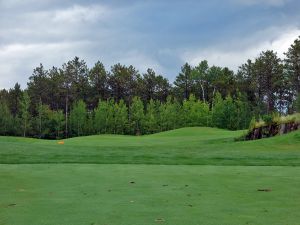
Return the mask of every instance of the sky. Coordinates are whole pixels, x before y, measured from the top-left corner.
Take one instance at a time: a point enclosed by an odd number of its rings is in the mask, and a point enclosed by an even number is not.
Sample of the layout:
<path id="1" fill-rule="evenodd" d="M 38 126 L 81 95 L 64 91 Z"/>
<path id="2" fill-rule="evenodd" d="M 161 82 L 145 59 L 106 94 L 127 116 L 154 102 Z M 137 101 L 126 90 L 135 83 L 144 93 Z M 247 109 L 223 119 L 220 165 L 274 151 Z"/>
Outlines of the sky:
<path id="1" fill-rule="evenodd" d="M 0 88 L 12 88 L 17 81 L 25 88 L 34 68 L 42 63 L 47 70 L 53 66 L 59 67 L 76 56 L 86 61 L 88 66 L 92 67 L 98 60 L 104 63 L 107 70 L 116 63 L 135 66 L 142 74 L 149 68 L 166 77 L 172 82 L 178 74 L 182 65 L 187 62 L 195 66 L 202 60 L 208 60 L 209 65 L 226 66 L 235 71 L 248 59 L 253 59 L 258 56 L 261 51 L 275 50 L 281 58 L 292 43 L 300 34 L 300 0 L 294 0 L 178 0 L 104 0 L 100 1 L 90 0 L 0 0 Z"/>

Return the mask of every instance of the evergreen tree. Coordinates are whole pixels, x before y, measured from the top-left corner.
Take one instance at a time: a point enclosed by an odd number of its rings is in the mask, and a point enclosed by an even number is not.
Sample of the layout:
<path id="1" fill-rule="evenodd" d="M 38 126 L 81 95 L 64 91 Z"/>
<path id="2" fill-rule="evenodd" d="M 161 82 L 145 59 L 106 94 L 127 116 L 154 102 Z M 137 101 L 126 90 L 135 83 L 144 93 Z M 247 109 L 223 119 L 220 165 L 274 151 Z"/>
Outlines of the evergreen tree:
<path id="1" fill-rule="evenodd" d="M 30 98 L 27 92 L 26 91 L 23 93 L 23 97 L 21 103 L 21 116 L 23 127 L 23 136 L 25 137 L 28 130 L 30 126 L 29 122 L 30 120 L 30 114 L 29 110 L 30 104 Z"/>
<path id="2" fill-rule="evenodd" d="M 104 65 L 99 61 L 98 61 L 90 71 L 89 74 L 89 80 L 91 85 L 91 89 L 90 96 L 92 104 L 94 107 L 95 108 L 100 99 L 105 100 L 109 97 L 108 77 L 108 73 L 105 69 Z"/>
<path id="3" fill-rule="evenodd" d="M 154 133 L 158 131 L 158 124 L 157 111 L 157 107 L 156 102 L 152 99 L 151 98 L 148 104 L 147 104 L 145 116 L 145 133 L 150 134 Z"/>
<path id="4" fill-rule="evenodd" d="M 300 92 L 300 36 L 299 36 L 290 47 L 285 55 L 286 55 L 285 63 L 290 83 L 291 84 L 293 97 L 297 96 Z"/>
<path id="5" fill-rule="evenodd" d="M 40 138 L 49 133 L 48 129 L 47 131 L 50 115 L 51 114 L 49 106 L 47 105 L 42 104 L 41 100 L 38 106 L 38 114 L 37 118 L 38 126 L 38 133 Z"/>
<path id="6" fill-rule="evenodd" d="M 8 107 L 8 106 L 5 101 L 1 100 L 0 103 L 0 135 L 6 135 L 10 134 L 12 127 L 12 121 L 13 119 Z"/>
<path id="7" fill-rule="evenodd" d="M 174 83 L 175 87 L 179 94 L 179 97 L 187 100 L 192 91 L 193 84 L 192 71 L 192 67 L 187 63 L 185 63 L 182 68 L 181 71 L 181 73 L 177 76 L 175 81 Z"/>
<path id="8" fill-rule="evenodd" d="M 19 83 L 16 83 L 13 89 L 10 89 L 9 91 L 8 98 L 9 96 L 8 103 L 9 107 L 11 112 L 14 118 L 20 115 L 21 113 L 21 101 L 23 96 L 23 92 L 22 91 Z"/>
<path id="9" fill-rule="evenodd" d="M 298 93 L 295 103 L 295 106 L 296 112 L 300 113 L 300 93 Z"/>

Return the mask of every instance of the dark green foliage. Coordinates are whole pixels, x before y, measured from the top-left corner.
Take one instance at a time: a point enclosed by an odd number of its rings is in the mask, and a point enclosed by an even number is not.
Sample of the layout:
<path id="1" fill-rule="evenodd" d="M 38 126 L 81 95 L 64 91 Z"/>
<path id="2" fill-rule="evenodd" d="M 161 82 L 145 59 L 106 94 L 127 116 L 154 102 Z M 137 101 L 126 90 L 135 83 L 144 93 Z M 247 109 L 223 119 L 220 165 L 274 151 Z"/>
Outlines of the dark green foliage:
<path id="1" fill-rule="evenodd" d="M 290 97 L 289 99 L 289 103 L 298 96 L 299 96 L 300 90 L 300 36 L 299 36 L 290 47 L 285 55 L 286 55 L 285 62 L 285 68 L 288 79 L 289 89 L 289 93 L 288 97 Z M 300 111 L 299 110 L 300 106 L 298 109 L 298 113 Z M 296 105 L 295 104 L 297 110 L 297 103 Z M 290 107 L 292 104 L 289 104 Z M 289 107 L 288 107 L 289 110 L 291 108 Z"/>
<path id="2" fill-rule="evenodd" d="M 263 114 L 262 119 L 265 123 L 267 125 L 273 124 L 272 123 L 273 119 L 272 115 L 266 114 L 268 115 L 264 115 Z"/>
<path id="3" fill-rule="evenodd" d="M 181 99 L 188 99 L 190 95 L 192 92 L 193 85 L 192 68 L 188 63 L 185 63 L 181 69 L 181 73 L 177 76 L 175 82 L 174 81 L 175 88 L 178 93 L 178 97 Z"/>
<path id="4" fill-rule="evenodd" d="M 25 137 L 27 132 L 30 128 L 30 114 L 29 110 L 30 104 L 30 98 L 28 94 L 29 93 L 25 91 L 23 94 L 23 97 L 21 101 L 21 118 L 22 122 L 23 136 Z"/>
<path id="5" fill-rule="evenodd" d="M 0 101 L 0 135 L 6 135 L 11 134 L 12 130 L 13 123 L 13 119 L 8 107 L 7 103 L 4 101 Z"/>
<path id="6" fill-rule="evenodd" d="M 300 112 L 300 92 L 299 92 L 296 99 L 295 104 L 295 108 L 297 112 Z"/>

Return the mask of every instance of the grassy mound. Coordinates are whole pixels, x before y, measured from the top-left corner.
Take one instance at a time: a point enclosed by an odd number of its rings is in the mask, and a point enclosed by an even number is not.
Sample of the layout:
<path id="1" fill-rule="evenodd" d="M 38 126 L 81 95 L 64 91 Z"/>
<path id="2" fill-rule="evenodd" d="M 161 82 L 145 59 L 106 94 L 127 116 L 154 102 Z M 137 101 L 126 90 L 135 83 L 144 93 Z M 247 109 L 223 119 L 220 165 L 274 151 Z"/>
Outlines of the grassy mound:
<path id="1" fill-rule="evenodd" d="M 163 164 L 214 165 L 300 165 L 300 133 L 299 131 L 282 136 L 249 142 L 234 142 L 234 139 L 242 135 L 244 131 L 230 131 L 213 128 L 197 128 L 184 128 L 152 135 L 133 137 L 135 136 L 109 135 L 104 135 L 73 138 L 65 140 L 64 145 L 60 145 L 55 141 L 22 138 L 6 137 L 0 137 L 0 163 L 82 163 L 117 164 Z"/>

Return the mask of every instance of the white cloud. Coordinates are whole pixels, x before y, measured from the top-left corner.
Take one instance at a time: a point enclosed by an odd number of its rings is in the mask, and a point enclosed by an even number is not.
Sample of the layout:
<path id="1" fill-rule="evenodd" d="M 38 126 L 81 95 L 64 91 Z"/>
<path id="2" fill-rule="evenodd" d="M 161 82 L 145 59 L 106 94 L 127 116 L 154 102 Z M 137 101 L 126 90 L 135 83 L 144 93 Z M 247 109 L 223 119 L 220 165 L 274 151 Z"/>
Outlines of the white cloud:
<path id="1" fill-rule="evenodd" d="M 221 45 L 216 45 L 215 47 L 195 50 L 186 50 L 183 52 L 182 61 L 186 61 L 190 63 L 195 66 L 201 61 L 205 59 L 212 65 L 225 66 L 235 70 L 249 59 L 253 59 L 258 56 L 261 51 L 272 50 L 278 53 L 278 56 L 282 58 L 284 57 L 284 52 L 286 52 L 295 39 L 300 35 L 300 29 L 294 28 L 285 29 L 279 28 L 271 28 L 262 32 L 259 32 L 250 37 L 244 39 L 234 40 L 225 44 Z"/>

